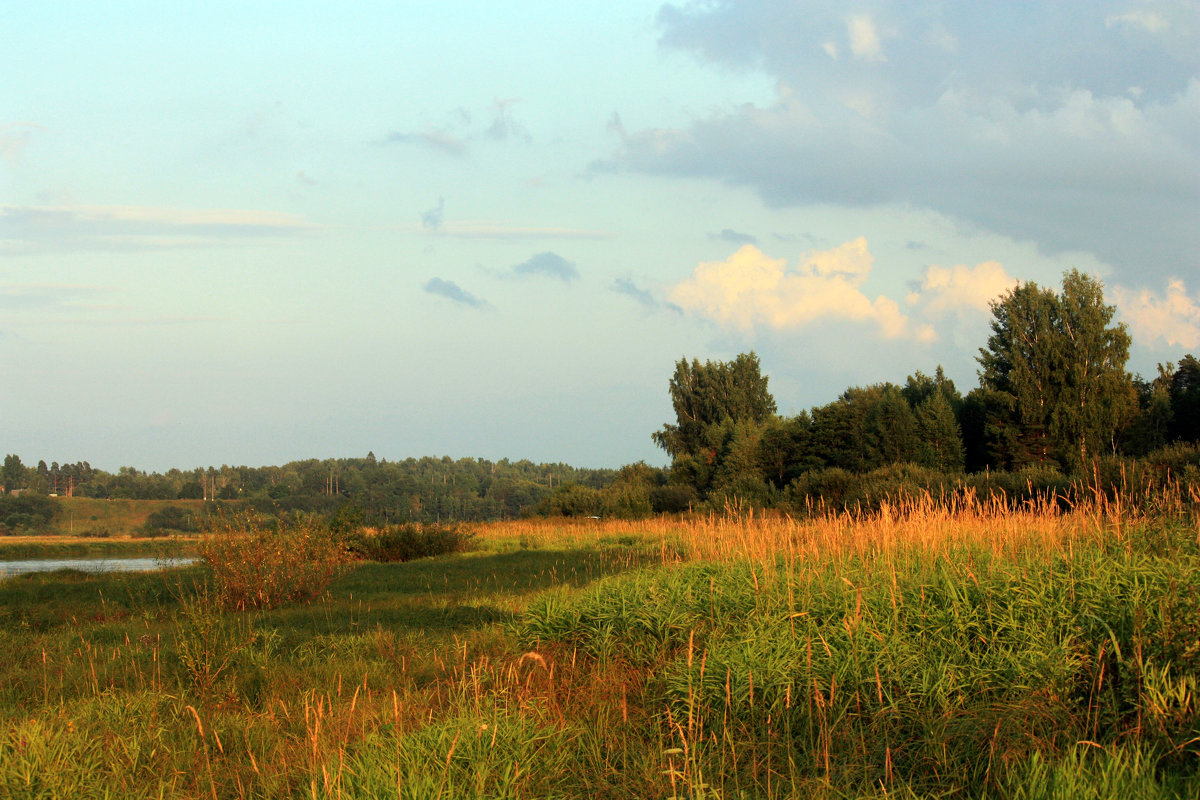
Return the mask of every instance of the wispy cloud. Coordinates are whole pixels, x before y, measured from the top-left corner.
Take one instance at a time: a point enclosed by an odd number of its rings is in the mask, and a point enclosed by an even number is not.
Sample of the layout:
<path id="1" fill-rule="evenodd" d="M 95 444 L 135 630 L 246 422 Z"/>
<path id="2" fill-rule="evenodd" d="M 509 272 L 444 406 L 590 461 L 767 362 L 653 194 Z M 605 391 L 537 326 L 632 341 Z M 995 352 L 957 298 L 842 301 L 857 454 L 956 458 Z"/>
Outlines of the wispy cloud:
<path id="1" fill-rule="evenodd" d="M 637 286 L 630 278 L 624 277 L 615 279 L 612 285 L 612 290 L 617 293 L 631 298 L 647 308 L 659 308 L 660 304 L 653 296 L 650 292 Z"/>
<path id="2" fill-rule="evenodd" d="M 752 245 L 745 245 L 724 261 L 700 263 L 690 278 L 677 285 L 670 293 L 669 299 L 687 312 L 748 333 L 759 327 L 777 330 L 796 329 L 831 320 L 864 321 L 874 323 L 882 337 L 931 341 L 937 337 L 928 325 L 914 325 L 893 300 L 881 295 L 872 300 L 860 288 L 872 270 L 874 259 L 863 236 L 831 250 L 809 252 L 794 269 L 789 271 L 785 259 L 772 259 Z"/>
<path id="3" fill-rule="evenodd" d="M 710 239 L 722 241 L 737 245 L 750 244 L 758 244 L 758 240 L 755 236 L 733 230 L 729 228 L 724 228 L 718 233 L 709 235 Z"/>
<path id="4" fill-rule="evenodd" d="M 510 240 L 519 239 L 579 239 L 596 240 L 613 238 L 614 234 L 608 231 L 554 227 L 516 226 L 503 223 L 478 220 L 480 221 L 445 221 L 435 230 L 425 229 L 427 233 L 453 238 Z"/>
<path id="5" fill-rule="evenodd" d="M 846 19 L 847 36 L 851 52 L 855 58 L 871 61 L 885 61 L 879 34 L 873 20 L 868 14 L 856 14 Z"/>
<path id="6" fill-rule="evenodd" d="M 70 306 L 81 299 L 91 298 L 103 293 L 105 289 L 93 286 L 60 284 L 0 284 L 0 309 L 11 311 L 45 310 L 49 308 Z"/>
<path id="7" fill-rule="evenodd" d="M 487 302 L 462 288 L 456 282 L 435 277 L 427 281 L 422 287 L 425 292 L 433 295 L 443 297 L 456 303 L 479 309 L 486 308 L 490 305 Z"/>
<path id="8" fill-rule="evenodd" d="M 122 206 L 0 206 L 0 254 L 42 250 L 138 250 L 204 246 L 249 238 L 291 237 L 316 231 L 319 227 L 294 215 L 271 211 L 218 209 L 186 209 Z"/>
<path id="9" fill-rule="evenodd" d="M 426 125 L 411 129 L 393 129 L 383 139 L 384 144 L 414 145 L 455 157 L 465 156 L 480 141 L 531 143 L 533 138 L 527 128 L 516 119 L 512 109 L 520 102 L 520 98 L 503 98 L 495 101 L 488 111 L 489 123 L 483 127 L 473 123 L 473 115 L 462 107 L 452 110 L 440 123 Z"/>
<path id="10" fill-rule="evenodd" d="M 533 256 L 525 261 L 511 267 L 511 274 L 518 277 L 543 276 L 561 280 L 567 284 L 580 278 L 579 273 L 574 263 L 553 252 L 544 252 Z"/>
<path id="11" fill-rule="evenodd" d="M 385 138 L 385 143 L 412 144 L 420 145 L 435 151 L 454 156 L 461 156 L 465 154 L 467 149 L 466 141 L 444 130 L 427 130 L 405 132 L 401 131 L 392 131 Z"/>
<path id="12" fill-rule="evenodd" d="M 30 122 L 9 122 L 0 124 L 0 160 L 11 163 L 17 163 L 35 132 L 44 130 L 43 126 Z"/>
<path id="13" fill-rule="evenodd" d="M 1165 32 L 1170 27 L 1166 18 L 1161 14 L 1154 11 L 1144 10 L 1137 10 L 1123 13 L 1110 15 L 1105 18 L 1106 27 L 1125 26 L 1139 29 L 1153 34 Z"/>
<path id="14" fill-rule="evenodd" d="M 532 142 L 532 136 L 526 128 L 515 120 L 511 110 L 514 105 L 520 102 L 520 98 L 507 98 L 496 100 L 492 107 L 493 117 L 491 123 L 484 133 L 488 138 L 499 141 L 516 140 L 527 144 Z"/>
<path id="15" fill-rule="evenodd" d="M 428 231 L 436 231 L 441 228 L 444 220 L 445 210 L 445 201 L 443 197 L 439 197 L 438 202 L 436 206 L 421 213 L 421 219 L 422 227 Z"/>

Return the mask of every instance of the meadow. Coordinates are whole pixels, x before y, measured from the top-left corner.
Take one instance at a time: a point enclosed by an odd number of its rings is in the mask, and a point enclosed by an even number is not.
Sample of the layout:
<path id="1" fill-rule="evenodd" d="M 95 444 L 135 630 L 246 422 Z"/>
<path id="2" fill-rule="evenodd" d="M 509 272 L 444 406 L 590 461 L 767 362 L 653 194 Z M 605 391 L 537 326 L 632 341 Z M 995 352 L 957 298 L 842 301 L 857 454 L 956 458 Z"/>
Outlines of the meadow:
<path id="1" fill-rule="evenodd" d="M 921 498 L 859 514 L 816 510 L 803 518 L 742 513 L 643 520 L 528 520 L 474 526 L 465 550 L 416 561 L 343 563 L 312 525 L 282 531 L 224 530 L 201 546 L 209 565 L 160 573 L 109 575 L 57 572 L 0 580 L 0 797 L 25 798 L 918 798 L 1192 798 L 1200 795 L 1200 495 L 1177 487 L 1156 501 L 1152 513 L 1103 496 L 1070 508 L 1036 500 L 1015 508 L 965 495 L 943 503 Z M 313 593 L 285 585 L 256 594 L 245 587 L 294 570 L 278 559 L 335 567 L 310 570 Z"/>

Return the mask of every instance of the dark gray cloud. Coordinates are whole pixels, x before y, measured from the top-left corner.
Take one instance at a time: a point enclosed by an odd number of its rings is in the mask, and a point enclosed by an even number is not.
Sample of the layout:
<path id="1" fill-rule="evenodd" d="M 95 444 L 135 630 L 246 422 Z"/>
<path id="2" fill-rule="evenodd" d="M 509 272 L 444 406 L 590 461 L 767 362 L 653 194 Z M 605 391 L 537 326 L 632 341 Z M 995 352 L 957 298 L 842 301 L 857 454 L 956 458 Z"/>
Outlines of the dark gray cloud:
<path id="1" fill-rule="evenodd" d="M 426 282 L 422 287 L 425 292 L 448 299 L 454 302 L 479 309 L 489 307 L 487 302 L 465 290 L 452 281 L 435 277 Z"/>
<path id="2" fill-rule="evenodd" d="M 850 90 L 867 86 L 883 89 L 902 105 L 933 103 L 948 89 L 970 88 L 989 94 L 1024 94 L 1026 104 L 1038 101 L 1026 91 L 1031 86 L 1080 88 L 1100 95 L 1118 95 L 1137 85 L 1151 100 L 1164 101 L 1185 90 L 1200 68 L 1200 48 L 1195 47 L 1200 10 L 1195 0 L 1155 0 L 1133 3 L 1122 0 L 1098 0 L 1085 6 L 1069 3 L 1011 3 L 998 0 L 964 3 L 886 1 L 857 7 L 838 0 L 798 3 L 793 0 L 725 0 L 719 3 L 666 4 L 658 13 L 662 47 L 690 52 L 701 60 L 743 70 L 762 70 L 781 79 L 809 102 L 820 92 Z M 862 24 L 874 34 L 877 54 L 862 33 Z"/>
<path id="3" fill-rule="evenodd" d="M 612 290 L 617 293 L 632 298 L 640 304 L 648 308 L 658 308 L 660 305 L 650 292 L 637 286 L 630 278 L 618 278 L 613 282 Z"/>
<path id="4" fill-rule="evenodd" d="M 733 230 L 729 228 L 725 228 L 716 234 L 710 234 L 711 239 L 717 240 L 737 245 L 753 244 L 757 244 L 759 240 L 755 236 Z"/>
<path id="5" fill-rule="evenodd" d="M 714 4 L 666 5 L 659 14 L 663 45 L 729 68 L 764 71 L 779 81 L 777 101 L 767 106 L 744 105 L 704 117 L 681 129 L 626 130 L 617 119 L 610 127 L 622 142 L 612 157 L 592 166 L 595 173 L 616 170 L 711 179 L 755 190 L 769 205 L 917 206 L 1057 252 L 1077 250 L 1093 253 L 1128 278 L 1135 273 L 1180 274 L 1200 269 L 1200 91 L 1199 2 L 1170 2 L 1070 4 L 875 4 L 870 14 L 852 12 L 841 2 L 794 3 L 789 0 L 731 0 Z"/>
<path id="6" fill-rule="evenodd" d="M 510 272 L 516 276 L 545 276 L 559 279 L 567 283 L 577 280 L 580 276 L 574 263 L 553 252 L 544 252 L 534 256 L 527 260 L 512 267 Z"/>

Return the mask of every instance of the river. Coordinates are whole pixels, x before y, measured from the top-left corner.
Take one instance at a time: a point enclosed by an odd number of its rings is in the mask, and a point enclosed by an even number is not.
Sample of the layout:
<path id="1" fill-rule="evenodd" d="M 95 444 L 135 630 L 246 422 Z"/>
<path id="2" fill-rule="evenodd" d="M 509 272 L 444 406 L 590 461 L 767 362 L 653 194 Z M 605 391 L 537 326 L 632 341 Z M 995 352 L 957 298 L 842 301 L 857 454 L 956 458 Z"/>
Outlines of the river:
<path id="1" fill-rule="evenodd" d="M 198 559 L 194 557 L 108 557 L 102 558 L 57 559 L 35 559 L 4 561 L 0 559 L 0 578 L 33 572 L 39 572 L 63 569 L 72 569 L 88 572 L 116 572 L 149 571 L 189 565 L 196 563 Z"/>

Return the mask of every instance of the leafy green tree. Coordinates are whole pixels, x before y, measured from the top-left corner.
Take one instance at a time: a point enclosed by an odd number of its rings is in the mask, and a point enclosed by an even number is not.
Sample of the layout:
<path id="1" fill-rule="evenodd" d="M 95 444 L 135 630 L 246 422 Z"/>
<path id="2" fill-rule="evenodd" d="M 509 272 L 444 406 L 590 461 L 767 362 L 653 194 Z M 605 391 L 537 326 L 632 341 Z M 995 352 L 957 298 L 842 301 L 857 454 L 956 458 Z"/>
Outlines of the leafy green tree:
<path id="1" fill-rule="evenodd" d="M 708 428 L 728 418 L 735 422 L 748 421 L 763 423 L 776 413 L 776 404 L 767 387 L 768 378 L 762 375 L 758 357 L 753 352 L 739 355 L 732 361 L 726 362 L 680 360 L 668 385 L 676 418 L 676 424 L 665 424 L 663 429 L 652 434 L 653 440 L 673 458 L 681 456 L 701 456 L 708 448 L 706 433 Z"/>
<path id="2" fill-rule="evenodd" d="M 1117 433 L 1136 410 L 1136 398 L 1131 377 L 1125 370 L 1131 339 L 1123 324 L 1111 325 L 1116 307 L 1104 304 L 1102 283 L 1073 269 L 1064 276 L 1059 303 L 1059 319 L 1062 334 L 1065 338 L 1063 370 L 1064 377 L 1059 396 L 1060 403 L 1051 421 L 1051 434 L 1064 450 L 1065 461 L 1076 469 L 1082 468 L 1104 452 L 1112 453 L 1117 450 Z M 1078 449 L 1078 457 L 1068 450 L 1073 443 Z"/>
<path id="3" fill-rule="evenodd" d="M 893 384 L 887 383 L 863 387 L 850 387 L 833 403 L 812 410 L 812 452 L 827 466 L 862 473 L 890 464 L 915 460 L 919 457 L 920 441 L 916 418 L 900 388 Z"/>
<path id="4" fill-rule="evenodd" d="M 899 388 L 892 384 L 884 384 L 877 387 L 871 387 L 863 396 L 865 407 L 865 436 L 866 458 L 869 470 L 892 464 L 916 460 L 921 446 L 916 418 Z"/>
<path id="5" fill-rule="evenodd" d="M 812 420 L 808 412 L 802 412 L 797 416 L 785 419 L 776 417 L 765 424 L 759 442 L 760 451 L 758 459 L 765 477 L 776 489 L 783 489 L 805 471 L 822 468 L 825 463 L 815 454 L 812 436 Z"/>
<path id="6" fill-rule="evenodd" d="M 1030 463 L 1054 461 L 1049 432 L 1051 413 L 1057 405 L 1060 380 L 1057 374 L 1062 355 L 1055 331 L 1055 294 L 1030 282 L 1017 287 L 992 304 L 992 334 L 978 359 L 983 369 L 980 375 L 981 388 L 997 392 L 1007 403 L 995 403 L 989 418 L 989 439 L 1003 445 L 1004 466 L 1009 469 L 1022 467 Z"/>
<path id="7" fill-rule="evenodd" d="M 935 390 L 916 408 L 916 420 L 919 439 L 917 463 L 944 472 L 961 472 L 964 467 L 965 458 L 962 433 L 951 404 L 943 392 Z"/>
<path id="8" fill-rule="evenodd" d="M 708 444 L 716 455 L 714 462 L 715 466 L 709 492 L 727 498 L 740 496 L 745 500 L 759 506 L 766 505 L 769 495 L 769 488 L 765 480 L 762 458 L 762 437 L 768 423 L 758 423 L 752 420 L 735 421 L 727 417 L 722 422 L 708 428 Z"/>
<path id="9" fill-rule="evenodd" d="M 0 484 L 9 492 L 20 489 L 25 488 L 28 468 L 22 463 L 20 457 L 15 454 L 10 454 L 5 457 L 3 466 L 0 470 Z"/>
<path id="10" fill-rule="evenodd" d="M 1170 392 L 1175 367 L 1171 363 L 1158 365 L 1158 376 L 1149 382 L 1138 376 L 1132 379 L 1137 398 L 1137 410 L 1121 435 L 1121 451 L 1126 455 L 1140 457 L 1165 446 L 1168 442 L 1173 416 Z"/>
<path id="11" fill-rule="evenodd" d="M 837 401 L 812 409 L 811 443 L 813 454 L 826 466 L 859 473 L 869 470 L 865 444 L 865 406 L 858 400 L 863 390 L 855 388 L 846 390 Z"/>
<path id="12" fill-rule="evenodd" d="M 729 363 L 680 359 L 668 384 L 677 423 L 664 425 L 663 429 L 652 434 L 652 439 L 672 457 L 672 481 L 693 487 L 701 495 L 705 494 L 719 475 L 726 482 L 730 470 L 742 471 L 749 469 L 739 454 L 757 447 L 756 436 L 753 446 L 746 444 L 749 428 L 764 426 L 775 414 L 776 404 L 768 389 L 768 378 L 762 374 L 758 358 L 753 352 L 739 355 Z M 732 453 L 738 453 L 738 463 L 725 466 L 722 462 Z M 731 443 L 735 438 L 739 444 L 736 448 Z"/>
<path id="13" fill-rule="evenodd" d="M 963 440 L 965 468 L 969 473 L 988 469 L 1007 469 L 1014 468 L 1011 460 L 1012 454 L 1024 451 L 1018 444 L 1021 432 L 1016 418 L 1012 396 L 998 391 L 977 387 L 964 398 L 959 417 Z"/>
<path id="14" fill-rule="evenodd" d="M 950 405 L 953 411 L 957 415 L 963 403 L 963 397 L 956 388 L 954 382 L 945 376 L 943 368 L 940 364 L 936 369 L 934 376 L 928 376 L 919 371 L 907 378 L 906 385 L 899 390 L 908 402 L 911 408 L 915 411 L 936 392 L 943 395 Z"/>
<path id="15" fill-rule="evenodd" d="M 1104 304 L 1101 283 L 1073 269 L 1064 275 L 1061 294 L 1029 283 L 1016 287 L 993 303 L 992 334 L 979 356 L 981 387 L 1011 401 L 1007 410 L 988 421 L 993 428 L 1005 430 L 1005 438 L 992 437 L 1008 450 L 1001 454 L 1007 467 L 1019 468 L 1033 463 L 1079 470 L 1104 451 L 1115 449 L 1116 435 L 1132 412 L 1135 397 L 1130 376 L 1125 371 L 1130 338 L 1123 325 L 1111 325 L 1115 308 Z"/>
<path id="16" fill-rule="evenodd" d="M 1200 442 L 1200 361 L 1190 354 L 1182 359 L 1172 378 L 1169 391 L 1172 413 L 1172 420 L 1169 428 L 1171 441 Z"/>

